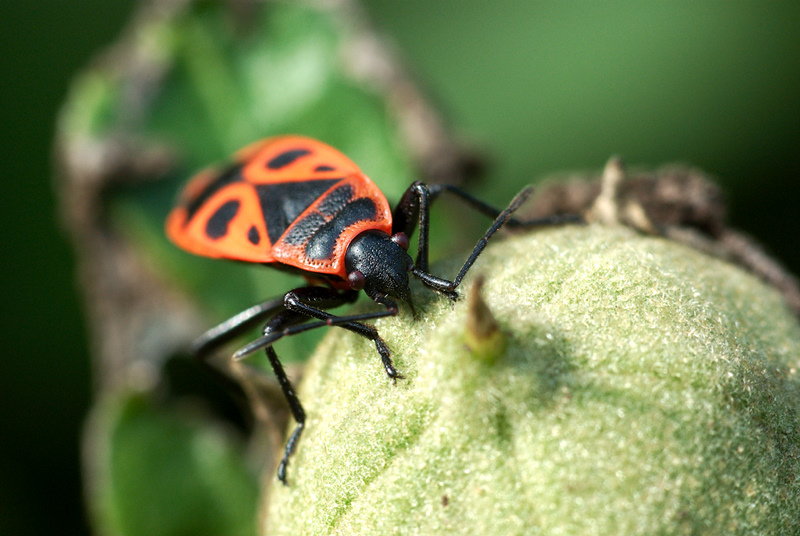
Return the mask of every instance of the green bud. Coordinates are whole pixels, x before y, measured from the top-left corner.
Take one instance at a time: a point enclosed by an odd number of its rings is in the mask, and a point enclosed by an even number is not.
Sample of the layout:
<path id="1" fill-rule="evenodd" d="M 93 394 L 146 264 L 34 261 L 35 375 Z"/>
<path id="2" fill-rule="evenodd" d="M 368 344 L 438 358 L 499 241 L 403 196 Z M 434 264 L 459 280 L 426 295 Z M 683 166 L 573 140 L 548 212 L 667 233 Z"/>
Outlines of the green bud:
<path id="1" fill-rule="evenodd" d="M 472 271 L 486 276 L 482 296 L 506 339 L 505 349 L 488 360 L 475 359 L 463 336 L 469 300 L 454 302 L 417 287 L 420 320 L 405 314 L 375 322 L 406 379 L 393 384 L 386 377 L 371 342 L 343 330 L 332 330 L 308 365 L 300 391 L 308 416 L 307 430 L 289 467 L 289 486 L 271 486 L 264 534 L 576 534 L 797 534 L 800 530 L 800 380 L 800 327 L 777 293 L 741 269 L 665 239 L 640 235 L 626 228 L 572 226 L 517 236 L 491 243 Z M 469 296 L 470 279 L 458 290 Z M 445 266 L 436 275 L 453 275 Z"/>

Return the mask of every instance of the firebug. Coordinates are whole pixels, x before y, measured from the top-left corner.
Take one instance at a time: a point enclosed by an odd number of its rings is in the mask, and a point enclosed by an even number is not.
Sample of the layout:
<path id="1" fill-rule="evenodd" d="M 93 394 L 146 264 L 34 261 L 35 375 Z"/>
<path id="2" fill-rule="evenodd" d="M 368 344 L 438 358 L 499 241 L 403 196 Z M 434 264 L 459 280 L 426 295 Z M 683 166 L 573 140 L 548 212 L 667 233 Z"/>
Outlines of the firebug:
<path id="1" fill-rule="evenodd" d="M 375 328 L 363 321 L 399 314 L 397 300 L 404 301 L 415 315 L 409 287 L 409 274 L 435 291 L 455 300 L 457 287 L 500 226 L 529 227 L 575 221 L 572 215 L 522 221 L 510 216 L 531 195 L 532 187 L 524 188 L 502 212 L 452 185 L 415 182 L 408 188 L 393 211 L 377 186 L 346 156 L 326 144 L 309 138 L 289 135 L 261 140 L 240 151 L 226 168 L 201 172 L 188 183 L 166 222 L 166 231 L 170 239 L 181 248 L 199 255 L 259 263 L 304 276 L 308 284 L 287 292 L 284 296 L 255 305 L 203 334 L 193 344 L 194 353 L 203 357 L 232 338 L 264 321 L 263 336 L 238 350 L 232 357 L 235 361 L 264 348 L 297 425 L 286 444 L 277 477 L 286 485 L 286 469 L 305 425 L 305 413 L 272 345 L 283 337 L 326 326 L 339 326 L 373 341 L 389 379 L 395 381 L 404 377 L 394 367 L 389 348 Z M 443 192 L 450 192 L 475 209 L 495 219 L 452 281 L 432 275 L 428 269 L 429 210 L 432 202 Z M 360 314 L 337 316 L 325 311 L 356 300 L 361 289 L 385 310 Z M 408 254 L 409 239 L 418 225 L 420 233 L 416 260 Z"/>

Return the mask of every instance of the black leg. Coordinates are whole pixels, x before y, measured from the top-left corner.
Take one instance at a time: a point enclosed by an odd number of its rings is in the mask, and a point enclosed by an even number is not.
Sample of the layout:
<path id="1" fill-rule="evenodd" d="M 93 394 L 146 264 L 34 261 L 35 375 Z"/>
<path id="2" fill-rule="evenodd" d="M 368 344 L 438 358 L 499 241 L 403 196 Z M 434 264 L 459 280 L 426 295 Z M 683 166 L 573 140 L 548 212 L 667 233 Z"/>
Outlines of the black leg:
<path id="1" fill-rule="evenodd" d="M 296 289 L 288 293 L 281 299 L 271 300 L 254 306 L 207 331 L 194 342 L 193 351 L 199 357 L 205 357 L 212 351 L 234 337 L 241 334 L 266 318 L 270 317 L 263 329 L 263 336 L 245 346 L 233 355 L 233 360 L 237 361 L 258 350 L 264 349 L 297 425 L 288 440 L 278 470 L 278 478 L 286 485 L 286 470 L 290 457 L 294 452 L 305 425 L 305 412 L 285 371 L 273 347 L 274 342 L 284 337 L 327 326 L 339 326 L 373 341 L 380 356 L 387 375 L 394 381 L 402 377 L 393 366 L 390 350 L 375 328 L 361 321 L 395 315 L 399 312 L 397 304 L 382 294 L 372 298 L 387 308 L 383 311 L 344 316 L 337 316 L 323 310 L 355 301 L 359 294 L 355 291 L 339 291 L 325 287 L 310 286 Z M 314 322 L 307 322 L 312 319 L 318 320 Z M 240 379 L 247 380 L 240 374 Z"/>
<path id="2" fill-rule="evenodd" d="M 511 218 L 511 214 L 515 211 L 529 198 L 533 191 L 533 187 L 529 186 L 518 193 L 504 210 L 498 214 L 493 223 L 476 245 L 454 280 L 443 288 L 436 284 L 432 285 L 428 283 L 431 288 L 447 293 L 455 290 L 471 267 L 485 248 L 490 238 Z M 421 279 L 424 283 L 426 279 Z"/>
<path id="3" fill-rule="evenodd" d="M 292 384 L 286 375 L 281 363 L 272 346 L 266 348 L 266 353 L 284 394 L 290 406 L 290 409 L 297 424 L 286 444 L 282 458 L 278 468 L 277 475 L 279 479 L 284 485 L 288 485 L 286 474 L 289 458 L 294 452 L 305 425 L 305 412 L 301 404 L 294 391 Z"/>
<path id="4" fill-rule="evenodd" d="M 273 422 L 270 399 L 259 386 L 260 382 L 254 378 L 258 375 L 255 370 L 233 361 L 225 363 L 215 363 L 208 359 L 213 352 L 227 342 L 264 322 L 267 318 L 285 310 L 283 298 L 278 298 L 255 305 L 236 315 L 222 323 L 208 330 L 194 341 L 191 347 L 191 352 L 197 359 L 200 366 L 207 369 L 214 375 L 223 375 L 227 380 L 231 378 L 238 383 L 249 403 L 250 410 L 257 421 L 263 423 L 269 428 L 269 423 Z"/>
<path id="5" fill-rule="evenodd" d="M 582 221 L 580 217 L 573 215 L 559 215 L 542 219 L 521 220 L 512 218 L 512 214 L 526 201 L 533 191 L 532 187 L 528 186 L 518 193 L 505 210 L 500 211 L 454 186 L 441 184 L 428 186 L 418 181 L 411 185 L 399 202 L 393 214 L 393 233 L 403 232 L 410 237 L 416 223 L 419 227 L 418 251 L 415 268 L 412 273 L 429 287 L 454 299 L 459 297 L 455 290 L 484 249 L 489 239 L 504 225 L 517 228 L 524 228 L 559 224 Z M 454 194 L 479 212 L 495 219 L 493 223 L 476 245 L 457 275 L 452 281 L 434 276 L 428 270 L 430 204 L 444 191 Z"/>
<path id="6" fill-rule="evenodd" d="M 227 342 L 260 324 L 267 318 L 285 309 L 283 297 L 262 302 L 249 308 L 220 324 L 208 330 L 194 341 L 191 347 L 192 354 L 202 359 Z"/>
<path id="7" fill-rule="evenodd" d="M 271 366 L 288 404 L 293 417 L 297 423 L 285 447 L 283 456 L 278 468 L 278 478 L 285 485 L 287 484 L 286 473 L 289 458 L 294 452 L 305 425 L 305 412 L 285 371 L 273 347 L 268 345 L 265 350 Z M 271 319 L 265 326 L 263 330 L 265 334 L 283 330 L 287 327 L 306 321 L 307 317 L 291 311 L 283 311 Z"/>
<path id="8" fill-rule="evenodd" d="M 287 442 L 278 469 L 278 478 L 285 486 L 287 482 L 286 473 L 289 459 L 293 454 L 305 426 L 305 412 L 285 371 L 273 347 L 274 342 L 283 337 L 326 326 L 339 326 L 372 340 L 375 344 L 387 375 L 394 381 L 402 377 L 394 367 L 389 349 L 374 327 L 360 322 L 364 320 L 397 315 L 398 305 L 384 296 L 378 296 L 375 301 L 386 306 L 387 310 L 378 312 L 344 316 L 337 316 L 323 310 L 323 308 L 332 308 L 354 300 L 357 295 L 355 291 L 342 292 L 323 287 L 304 287 L 288 292 L 282 301 L 281 310 L 268 321 L 263 330 L 263 337 L 247 345 L 234 354 L 233 359 L 238 360 L 264 347 L 275 375 L 297 424 Z M 240 326 L 245 322 L 236 323 L 233 319 L 221 325 Z M 312 318 L 319 321 L 307 323 Z M 218 328 L 220 332 L 226 332 Z"/>
<path id="9" fill-rule="evenodd" d="M 410 239 L 413 234 L 415 227 L 419 226 L 418 253 L 415 262 L 415 266 L 424 272 L 428 272 L 428 242 L 430 205 L 435 195 L 430 194 L 430 188 L 420 181 L 415 181 L 406 191 L 393 212 L 393 234 L 400 232 L 405 233 Z"/>
<path id="10" fill-rule="evenodd" d="M 339 326 L 373 341 L 380 356 L 387 375 L 394 381 L 402 378 L 395 368 L 391 359 L 391 352 L 374 327 L 360 321 L 396 315 L 398 311 L 398 305 L 384 296 L 377 297 L 375 301 L 387 307 L 387 310 L 356 315 L 337 316 L 323 310 L 343 303 L 341 296 L 348 294 L 324 287 L 302 287 L 289 292 L 284 299 L 284 305 L 288 311 L 302 315 L 306 318 L 315 318 L 320 321 L 299 325 L 287 326 L 280 330 L 265 331 L 264 336 L 246 345 L 234 354 L 233 359 L 241 359 L 261 349 L 269 346 L 281 338 L 326 326 Z"/>
<path id="11" fill-rule="evenodd" d="M 390 316 L 396 316 L 398 312 L 397 304 L 383 295 L 375 297 L 375 301 L 387 307 L 386 311 L 345 316 L 336 316 L 313 306 L 308 305 L 308 295 L 304 292 L 309 289 L 299 289 L 286 295 L 286 307 L 290 310 L 302 313 L 321 320 L 327 325 L 334 325 L 342 327 L 373 341 L 380 356 L 387 375 L 393 382 L 404 377 L 395 370 L 391 357 L 391 352 L 385 342 L 380 336 L 376 328 L 370 325 L 361 323 L 361 321 Z"/>
<path id="12" fill-rule="evenodd" d="M 430 195 L 432 200 L 437 198 L 441 192 L 446 191 L 456 196 L 479 212 L 491 218 L 496 218 L 503 212 L 489 205 L 461 189 L 453 185 L 441 184 L 429 185 Z M 520 219 L 512 217 L 508 218 L 505 226 L 511 228 L 528 228 L 557 225 L 568 223 L 583 223 L 583 218 L 576 214 L 558 214 L 544 218 Z M 522 190 L 524 191 L 533 188 L 529 186 Z"/>

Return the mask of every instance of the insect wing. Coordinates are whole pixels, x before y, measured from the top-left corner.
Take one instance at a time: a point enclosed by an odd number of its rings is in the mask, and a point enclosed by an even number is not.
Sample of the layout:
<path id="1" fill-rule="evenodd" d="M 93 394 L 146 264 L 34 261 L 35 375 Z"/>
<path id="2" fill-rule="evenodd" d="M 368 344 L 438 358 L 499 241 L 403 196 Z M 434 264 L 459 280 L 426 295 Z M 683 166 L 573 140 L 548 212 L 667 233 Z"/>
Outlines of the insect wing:
<path id="1" fill-rule="evenodd" d="M 288 229 L 273 246 L 273 254 L 276 261 L 310 272 L 337 276 L 341 281 L 347 278 L 344 259 L 347 247 L 358 234 L 371 230 L 378 230 L 390 235 L 392 226 L 391 211 L 387 201 L 374 183 L 361 172 L 338 181 L 292 222 Z"/>
<path id="2" fill-rule="evenodd" d="M 313 139 L 297 136 L 285 136 L 258 141 L 236 154 L 236 163 L 221 171 L 208 170 L 199 174 L 186 186 L 178 205 L 168 217 L 166 228 L 171 240 L 187 251 L 209 257 L 221 257 L 260 263 L 281 262 L 307 271 L 340 275 L 344 275 L 343 256 L 345 246 L 355 233 L 370 228 L 391 229 L 391 213 L 385 198 L 371 180 L 361 173 L 358 167 L 339 151 Z M 308 256 L 303 247 L 312 240 L 313 251 Z"/>
<path id="3" fill-rule="evenodd" d="M 299 136 L 283 136 L 255 142 L 237 153 L 236 160 L 247 163 L 243 172 L 249 181 L 260 184 L 295 182 L 342 178 L 362 171 L 352 161 L 339 151 L 323 143 L 313 139 Z"/>
<path id="4" fill-rule="evenodd" d="M 216 170 L 207 170 L 194 177 L 185 188 L 178 205 L 169 215 L 166 224 L 167 235 L 175 244 L 192 253 L 204 256 L 229 258 L 255 262 L 274 262 L 261 207 L 255 191 L 243 178 L 241 164 L 234 164 L 221 173 Z"/>

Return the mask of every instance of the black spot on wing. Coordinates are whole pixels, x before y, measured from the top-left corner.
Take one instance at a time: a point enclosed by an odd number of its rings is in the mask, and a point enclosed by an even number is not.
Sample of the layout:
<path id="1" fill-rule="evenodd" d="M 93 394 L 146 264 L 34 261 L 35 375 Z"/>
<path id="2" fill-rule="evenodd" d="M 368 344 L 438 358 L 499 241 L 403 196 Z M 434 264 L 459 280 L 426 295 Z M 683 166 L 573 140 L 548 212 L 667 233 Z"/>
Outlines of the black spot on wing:
<path id="1" fill-rule="evenodd" d="M 352 186 L 348 184 L 345 184 L 330 191 L 320 203 L 317 208 L 322 214 L 329 217 L 334 215 L 343 209 L 352 198 L 354 194 L 354 190 Z"/>
<path id="2" fill-rule="evenodd" d="M 291 164 L 298 159 L 311 153 L 311 151 L 307 149 L 291 149 L 278 155 L 267 162 L 267 168 L 271 170 L 278 170 Z"/>
<path id="3" fill-rule="evenodd" d="M 327 165 L 318 165 L 315 169 L 316 172 L 323 172 L 334 171 L 335 169 L 334 167 Z"/>
<path id="4" fill-rule="evenodd" d="M 305 253 L 309 258 L 318 260 L 329 259 L 332 255 L 336 241 L 345 229 L 356 222 L 375 219 L 377 208 L 374 202 L 367 198 L 361 198 L 347 204 L 335 217 L 317 229 L 305 245 Z"/>
<path id="5" fill-rule="evenodd" d="M 342 179 L 334 179 L 314 180 L 254 185 L 257 193 L 267 227 L 267 232 L 270 240 L 273 245 L 292 223 L 327 190 Z"/>
<path id="6" fill-rule="evenodd" d="M 195 198 L 186 205 L 187 215 L 184 225 L 188 224 L 197 212 L 212 196 L 225 187 L 236 182 L 242 182 L 244 179 L 242 175 L 242 164 L 234 164 L 225 170 L 214 180 Z"/>
<path id="7" fill-rule="evenodd" d="M 325 218 L 320 213 L 312 212 L 296 223 L 283 239 L 286 243 L 297 246 L 305 244 L 314 233 L 318 231 L 326 222 Z"/>
<path id="8" fill-rule="evenodd" d="M 260 234 L 258 230 L 255 226 L 251 226 L 248 232 L 247 238 L 250 243 L 254 245 L 258 245 L 261 239 Z"/>
<path id="9" fill-rule="evenodd" d="M 234 219 L 238 212 L 240 207 L 240 201 L 232 200 L 221 205 L 209 219 L 206 224 L 205 233 L 210 239 L 215 240 L 219 239 L 227 235 L 230 222 Z"/>

